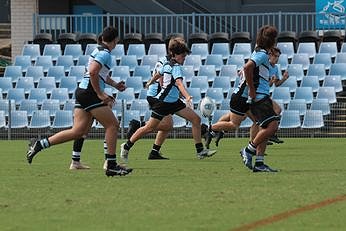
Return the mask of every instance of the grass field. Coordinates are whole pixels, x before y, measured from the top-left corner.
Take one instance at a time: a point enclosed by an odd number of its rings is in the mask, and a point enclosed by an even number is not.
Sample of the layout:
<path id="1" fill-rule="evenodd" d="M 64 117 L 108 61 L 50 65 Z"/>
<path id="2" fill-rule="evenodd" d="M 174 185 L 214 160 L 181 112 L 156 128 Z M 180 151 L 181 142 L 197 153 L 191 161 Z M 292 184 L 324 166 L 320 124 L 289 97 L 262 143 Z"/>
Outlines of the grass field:
<path id="1" fill-rule="evenodd" d="M 69 171 L 72 143 L 61 144 L 43 151 L 34 159 L 32 166 L 26 164 L 25 156 L 27 141 L 0 141 L 1 148 L 0 161 L 0 230 L 98 230 L 240 230 L 325 230 L 344 230 L 346 223 L 346 158 L 345 149 L 346 139 L 319 139 L 286 139 L 284 144 L 268 146 L 266 161 L 270 166 L 281 169 L 280 173 L 252 173 L 244 167 L 239 156 L 239 149 L 247 143 L 246 139 L 223 139 L 217 153 L 212 159 L 196 160 L 194 148 L 190 139 L 168 140 L 162 150 L 165 155 L 170 157 L 170 161 L 150 161 L 146 159 L 153 140 L 140 140 L 131 151 L 129 166 L 135 169 L 130 176 L 109 178 L 104 175 L 102 168 L 103 162 L 102 140 L 86 140 L 82 159 L 93 169 L 84 171 Z"/>

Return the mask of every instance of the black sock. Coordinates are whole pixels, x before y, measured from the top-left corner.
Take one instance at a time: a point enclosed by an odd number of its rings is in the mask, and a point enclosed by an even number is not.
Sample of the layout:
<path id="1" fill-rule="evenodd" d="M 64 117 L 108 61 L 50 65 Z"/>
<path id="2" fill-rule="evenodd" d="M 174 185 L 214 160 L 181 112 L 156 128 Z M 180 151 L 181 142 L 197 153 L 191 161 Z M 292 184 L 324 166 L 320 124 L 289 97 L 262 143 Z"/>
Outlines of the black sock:
<path id="1" fill-rule="evenodd" d="M 153 146 L 151 152 L 153 154 L 159 154 L 159 153 L 161 146 L 159 145 L 153 144 Z"/>
<path id="2" fill-rule="evenodd" d="M 203 151 L 204 147 L 203 149 L 203 144 L 201 143 L 196 143 L 195 146 L 197 153 L 201 153 L 199 152 Z"/>
<path id="3" fill-rule="evenodd" d="M 129 139 L 124 146 L 125 151 L 126 150 L 130 150 L 131 148 L 134 144 L 135 143 L 132 143 Z"/>

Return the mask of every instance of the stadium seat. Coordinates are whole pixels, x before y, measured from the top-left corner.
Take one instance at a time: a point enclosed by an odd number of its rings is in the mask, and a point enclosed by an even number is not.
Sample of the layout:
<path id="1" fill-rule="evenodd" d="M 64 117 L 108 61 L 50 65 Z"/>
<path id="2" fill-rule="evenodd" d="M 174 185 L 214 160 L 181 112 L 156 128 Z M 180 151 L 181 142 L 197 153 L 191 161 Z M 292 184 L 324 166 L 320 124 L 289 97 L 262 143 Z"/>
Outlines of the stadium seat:
<path id="1" fill-rule="evenodd" d="M 297 81 L 301 81 L 303 79 L 304 75 L 303 65 L 301 64 L 289 64 L 287 69 L 289 76 L 295 76 L 297 80 Z"/>
<path id="2" fill-rule="evenodd" d="M 209 50 L 208 45 L 207 43 L 193 43 L 191 46 L 191 54 L 194 55 L 200 55 L 202 61 L 204 61 L 209 54 Z"/>
<path id="3" fill-rule="evenodd" d="M 277 87 L 276 89 L 275 87 L 272 93 L 272 99 L 275 100 L 282 100 L 284 104 L 288 104 L 289 103 L 291 99 L 291 95 L 290 92 L 289 87 Z"/>
<path id="4" fill-rule="evenodd" d="M 279 125 L 280 130 L 281 129 L 286 128 L 290 129 L 293 128 L 297 128 L 301 127 L 300 115 L 298 110 L 284 110 L 282 113 Z"/>
<path id="5" fill-rule="evenodd" d="M 215 66 L 215 70 L 218 72 L 220 71 L 221 67 L 222 66 L 224 65 L 223 58 L 222 60 L 222 55 L 209 55 L 206 57 L 205 64 L 206 65 L 213 65 Z"/>
<path id="6" fill-rule="evenodd" d="M 216 105 L 219 106 L 222 102 L 222 101 L 224 98 L 223 89 L 221 88 L 208 88 L 206 92 L 206 96 L 208 96 L 214 100 Z"/>
<path id="7" fill-rule="evenodd" d="M 149 65 L 148 66 L 150 67 L 150 71 L 153 71 L 158 60 L 159 60 L 158 55 L 144 55 L 141 62 L 141 66 Z"/>
<path id="8" fill-rule="evenodd" d="M 159 58 L 166 56 L 167 52 L 166 46 L 163 42 L 162 44 L 150 44 L 149 49 L 147 54 L 150 55 L 157 55 L 158 59 Z"/>
<path id="9" fill-rule="evenodd" d="M 30 56 L 28 55 L 19 55 L 15 57 L 15 60 L 13 65 L 16 66 L 20 66 L 22 70 L 22 73 L 25 74 L 27 70 L 28 67 L 32 65 Z"/>
<path id="10" fill-rule="evenodd" d="M 79 66 L 71 66 L 69 72 L 68 71 L 68 76 L 75 76 L 77 80 L 77 82 L 80 82 L 84 76 L 86 72 L 86 67 L 82 65 L 77 65 Z"/>
<path id="11" fill-rule="evenodd" d="M 137 110 L 126 110 L 124 113 L 124 118 L 121 118 L 120 123 L 122 125 L 124 125 L 124 128 L 128 128 L 129 126 L 129 122 L 134 119 L 139 121 L 141 120 L 140 116 L 140 112 Z"/>
<path id="12" fill-rule="evenodd" d="M 222 55 L 222 59 L 225 60 L 227 60 L 230 55 L 230 47 L 229 43 L 214 43 L 212 47 L 211 46 L 211 50 L 210 54 L 213 55 Z"/>
<path id="13" fill-rule="evenodd" d="M 87 55 L 91 55 L 91 54 L 98 46 L 98 44 L 96 43 L 88 43 L 90 44 L 86 44 L 85 50 L 84 54 Z"/>
<path id="14" fill-rule="evenodd" d="M 251 43 L 235 43 L 232 51 L 232 55 L 243 55 L 243 58 L 246 60 L 250 58 L 252 52 L 251 47 Z"/>
<path id="15" fill-rule="evenodd" d="M 89 60 L 90 56 L 88 55 L 80 55 L 78 58 L 76 65 L 79 66 L 86 66 Z"/>
<path id="16" fill-rule="evenodd" d="M 29 94 L 30 90 L 35 87 L 34 84 L 34 82 L 33 77 L 20 77 L 17 82 L 16 87 L 17 88 L 23 88 L 25 94 Z"/>
<path id="17" fill-rule="evenodd" d="M 200 88 L 196 87 L 190 87 L 188 88 L 187 89 L 187 90 L 189 94 L 189 95 L 193 97 L 192 100 L 193 105 L 194 103 L 194 108 L 197 108 L 197 106 L 200 102 L 201 98 L 202 99 L 201 95 L 201 91 Z"/>
<path id="18" fill-rule="evenodd" d="M 60 110 L 60 104 L 59 100 L 55 99 L 47 99 L 42 102 L 41 110 L 45 110 L 49 111 L 49 114 L 50 116 L 54 116 L 56 111 Z"/>
<path id="19" fill-rule="evenodd" d="M 191 81 L 191 80 L 195 75 L 194 67 L 191 65 L 183 65 L 182 68 L 182 74 L 184 78 L 184 80 L 188 85 L 189 87 L 189 85 Z"/>
<path id="20" fill-rule="evenodd" d="M 50 119 L 50 115 L 48 110 L 38 110 L 34 111 L 32 116 L 30 120 L 30 122 L 28 128 L 32 129 L 49 128 L 51 125 Z"/>
<path id="21" fill-rule="evenodd" d="M 310 107 L 311 110 L 321 110 L 323 116 L 328 115 L 331 113 L 330 109 L 330 105 L 328 99 L 313 99 L 313 100 Z"/>
<path id="22" fill-rule="evenodd" d="M 216 70 L 215 65 L 204 65 L 200 66 L 200 67 L 198 71 L 198 76 L 207 76 L 208 78 L 208 82 L 213 82 L 214 79 L 216 75 Z"/>
<path id="23" fill-rule="evenodd" d="M 295 54 L 295 50 L 294 45 L 292 42 L 279 42 L 278 41 L 277 46 L 280 50 L 282 54 L 286 54 L 288 59 L 290 60 L 292 59 L 294 54 Z"/>
<path id="24" fill-rule="evenodd" d="M 234 44 L 237 43 L 251 43 L 252 40 L 251 39 L 250 33 L 246 31 L 243 31 L 239 32 L 234 32 L 231 34 L 230 43 L 230 50 L 232 53 L 234 46 Z"/>
<path id="25" fill-rule="evenodd" d="M 191 79 L 190 88 L 200 88 L 201 93 L 204 94 L 205 94 L 207 90 L 209 87 L 208 83 L 207 76 L 196 76 Z"/>
<path id="26" fill-rule="evenodd" d="M 124 80 L 124 81 L 128 78 L 130 77 L 130 70 L 129 66 L 124 66 L 118 65 L 120 66 L 113 67 L 111 70 L 111 77 L 120 77 L 120 80 Z"/>
<path id="27" fill-rule="evenodd" d="M 288 110 L 295 110 L 299 111 L 299 115 L 303 116 L 305 113 L 307 109 L 307 105 L 305 100 L 303 99 L 292 99 L 289 103 L 287 107 Z"/>
<path id="28" fill-rule="evenodd" d="M 133 88 L 134 94 L 140 95 L 139 94 L 141 90 L 142 88 L 143 90 L 143 84 L 142 77 L 138 76 L 134 76 L 127 78 L 125 82 L 126 86 L 129 88 Z"/>
<path id="29" fill-rule="evenodd" d="M 136 66 L 133 73 L 133 76 L 138 76 L 142 78 L 143 83 L 148 81 L 151 77 L 151 70 L 149 65 L 142 65 L 140 66 Z"/>
<path id="30" fill-rule="evenodd" d="M 31 62 L 37 61 L 36 60 L 36 58 L 41 55 L 40 50 L 40 46 L 37 44 L 25 44 L 22 49 L 22 56 L 30 56 L 31 60 Z"/>
<path id="31" fill-rule="evenodd" d="M 165 47 L 162 33 L 148 33 L 150 34 L 146 34 L 143 41 L 145 45 L 146 52 L 148 53 L 152 44 L 163 44 L 165 49 L 164 48 L 164 52 L 166 52 L 166 47 Z M 162 56 L 162 53 L 161 54 Z"/>
<path id="32" fill-rule="evenodd" d="M 313 92 L 311 87 L 298 87 L 296 90 L 295 94 L 294 95 L 294 99 L 304 99 L 307 104 L 311 104 L 314 97 L 313 96 Z"/>
<path id="33" fill-rule="evenodd" d="M 321 64 L 310 64 L 308 69 L 307 72 L 307 76 L 318 76 L 319 81 L 323 81 L 325 79 L 326 73 L 325 64 L 319 63 Z"/>
<path id="34" fill-rule="evenodd" d="M 63 110 L 72 111 L 72 113 L 73 113 L 75 105 L 75 100 L 70 99 L 72 100 L 67 100 L 64 104 L 63 106 Z"/>
<path id="35" fill-rule="evenodd" d="M 238 78 L 238 74 L 237 65 L 222 65 L 219 73 L 219 76 L 227 76 L 231 79 L 229 80 L 234 83 L 237 78 Z"/>
<path id="36" fill-rule="evenodd" d="M 323 115 L 321 110 L 307 110 L 304 116 L 302 125 L 301 127 L 305 129 L 311 129 L 320 128 L 324 126 Z"/>
<path id="37" fill-rule="evenodd" d="M 231 84 L 230 77 L 228 76 L 219 76 L 215 78 L 212 85 L 213 88 L 222 88 L 222 92 L 224 93 L 225 96 L 227 94 L 229 89 L 231 88 Z"/>
<path id="38" fill-rule="evenodd" d="M 341 31 L 337 30 L 328 30 L 323 32 L 322 42 L 335 42 L 337 45 L 337 50 L 339 51 L 341 50 L 341 46 L 343 42 L 342 40 L 342 36 Z"/>
<path id="39" fill-rule="evenodd" d="M 288 66 L 289 63 L 287 54 L 281 54 L 279 57 L 277 64 L 278 64 L 280 65 L 280 69 L 278 70 L 287 70 Z"/>
<path id="40" fill-rule="evenodd" d="M 22 71 L 22 70 L 21 66 L 6 66 L 5 69 L 3 78 L 4 77 L 8 77 L 12 79 L 10 80 L 14 83 L 16 83 L 18 79 L 18 78 L 23 76 Z"/>
<path id="41" fill-rule="evenodd" d="M 71 66 L 74 66 L 73 56 L 71 55 L 62 55 L 64 56 L 59 56 L 57 57 L 56 66 L 62 66 L 64 67 L 64 71 L 67 73 L 70 69 Z"/>
<path id="42" fill-rule="evenodd" d="M 140 115 L 143 119 L 147 110 L 148 112 L 149 105 L 148 101 L 145 99 L 137 99 L 133 101 L 130 107 L 131 110 L 138 110 L 140 114 Z"/>
<path id="43" fill-rule="evenodd" d="M 173 121 L 173 128 L 177 128 L 186 127 L 187 123 L 186 119 L 175 114 L 174 113 L 172 117 Z"/>
<path id="44" fill-rule="evenodd" d="M 307 76 L 303 78 L 300 85 L 302 87 L 311 87 L 313 92 L 317 92 L 320 86 L 319 81 L 319 80 L 318 76 Z"/>
<path id="45" fill-rule="evenodd" d="M 114 56 L 116 61 L 119 62 L 122 56 L 126 55 L 125 54 L 124 44 L 117 44 L 115 48 L 111 51 L 111 55 Z"/>
<path id="46" fill-rule="evenodd" d="M 306 71 L 308 68 L 310 64 L 310 60 L 308 54 L 306 53 L 296 53 L 298 54 L 294 54 L 291 61 L 291 64 L 302 64 L 302 69 Z"/>
<path id="47" fill-rule="evenodd" d="M 314 61 L 313 59 L 313 64 L 323 64 L 325 65 L 325 69 L 327 72 L 330 68 L 332 63 L 331 56 L 329 53 L 317 53 L 315 56 Z"/>
<path id="48" fill-rule="evenodd" d="M 73 61 L 76 62 L 77 62 L 80 56 L 83 55 L 83 51 L 81 45 L 82 44 L 66 44 L 64 51 L 64 52 L 65 57 L 67 55 L 71 55 L 73 57 Z"/>
<path id="49" fill-rule="evenodd" d="M 237 70 L 238 70 L 242 69 L 245 63 L 244 56 L 242 55 L 230 55 L 227 61 L 227 64 L 230 65 L 235 65 L 237 66 Z"/>
<path id="50" fill-rule="evenodd" d="M 317 93 L 316 98 L 319 99 L 328 99 L 330 105 L 337 102 L 335 88 L 333 87 L 320 87 Z"/>
<path id="51" fill-rule="evenodd" d="M 293 46 L 293 53 L 295 53 L 296 49 L 296 45 L 298 40 L 297 37 L 296 32 L 294 31 L 281 31 L 278 36 L 277 39 L 277 44 L 282 43 L 291 43 Z"/>
<path id="52" fill-rule="evenodd" d="M 197 72 L 202 64 L 201 58 L 200 55 L 190 55 L 186 56 L 183 66 L 184 65 L 185 67 L 185 65 L 189 65 L 193 66 L 194 70 L 195 71 Z"/>
<path id="53" fill-rule="evenodd" d="M 23 88 L 11 88 L 13 89 L 9 89 L 7 95 L 7 100 L 13 100 L 18 107 L 23 99 L 24 101 L 25 99 L 25 93 Z"/>
<path id="54" fill-rule="evenodd" d="M 218 43 L 228 43 L 230 42 L 229 33 L 225 32 L 216 32 L 211 34 L 210 33 L 208 41 L 210 49 L 211 47 L 212 49 L 213 44 Z"/>
<path id="55" fill-rule="evenodd" d="M 310 59 L 313 59 L 315 57 L 316 53 L 315 43 L 311 42 L 302 42 L 304 43 L 299 43 L 297 51 L 297 53 L 307 53 Z"/>
<path id="56" fill-rule="evenodd" d="M 61 79 L 65 77 L 65 70 L 64 66 L 52 66 L 51 68 L 50 66 L 47 72 L 47 76 L 52 77 L 54 77 L 56 82 L 56 83 L 60 83 Z"/>
<path id="57" fill-rule="evenodd" d="M 66 46 L 69 45 L 74 45 L 77 41 L 77 35 L 73 33 L 60 33 L 57 40 L 57 43 L 60 44 L 62 50 L 65 51 Z M 79 43 L 78 45 L 80 45 Z"/>
<path id="58" fill-rule="evenodd" d="M 1 77 L 0 80 L 0 89 L 2 89 L 2 94 L 8 94 L 8 91 L 13 88 L 12 81 L 13 80 L 9 77 Z"/>
<path id="59" fill-rule="evenodd" d="M 69 101 L 69 93 L 67 88 L 59 87 L 61 88 L 56 88 L 52 89 L 51 95 L 50 98 L 52 100 L 59 100 L 60 105 L 63 105 L 68 99 Z"/>
<path id="60" fill-rule="evenodd" d="M 48 33 L 39 33 L 35 35 L 34 34 L 33 43 L 34 44 L 38 44 L 40 49 L 40 54 L 43 54 L 43 52 L 45 45 L 51 44 L 53 43 L 52 34 Z"/>
<path id="61" fill-rule="evenodd" d="M 124 100 L 126 103 L 126 104 L 130 106 L 131 105 L 133 100 L 135 100 L 135 93 L 133 88 L 128 87 L 125 91 L 121 92 L 118 92 L 116 96 L 116 100 L 120 102 L 120 101 Z"/>
<path id="62" fill-rule="evenodd" d="M 335 59 L 334 63 L 342 63 L 346 64 L 346 53 L 337 53 Z"/>
<path id="63" fill-rule="evenodd" d="M 128 51 L 129 45 L 132 44 L 142 44 L 143 42 L 143 38 L 142 34 L 138 33 L 127 33 L 129 34 L 125 34 L 122 42 L 124 45 L 125 52 L 126 51 Z"/>
<path id="64" fill-rule="evenodd" d="M 41 77 L 38 83 L 37 88 L 45 88 L 47 93 L 47 94 L 51 94 L 52 90 L 57 87 L 56 86 L 55 78 L 53 77 Z"/>
<path id="65" fill-rule="evenodd" d="M 335 88 L 335 92 L 341 92 L 343 91 L 343 87 L 341 77 L 337 75 L 327 75 L 324 81 L 322 86 L 325 87 L 333 87 Z"/>
<path id="66" fill-rule="evenodd" d="M 188 44 L 189 48 L 192 48 L 192 44 L 197 43 L 202 44 L 200 43 L 204 43 L 208 45 L 208 35 L 206 33 L 202 32 L 200 33 L 192 33 L 189 35 Z M 209 53 L 209 50 L 208 51 Z"/>
<path id="67" fill-rule="evenodd" d="M 145 49 L 145 45 L 143 44 L 129 44 L 128 48 L 126 53 L 127 53 L 128 56 L 133 55 L 135 55 L 138 61 L 140 62 L 142 59 L 144 55 L 146 55 Z"/>
<path id="68" fill-rule="evenodd" d="M 8 128 L 9 127 L 12 129 L 17 129 L 24 128 L 28 127 L 28 116 L 27 111 L 17 110 L 11 112 L 11 117 L 10 124 L 8 124 Z"/>
<path id="69" fill-rule="evenodd" d="M 68 110 L 60 110 L 55 112 L 54 119 L 51 128 L 55 129 L 68 128 L 72 127 L 73 125 L 73 115 L 72 111 Z"/>
<path id="70" fill-rule="evenodd" d="M 298 47 L 298 51 L 299 49 L 299 45 L 305 43 L 313 43 L 314 45 L 315 51 L 317 51 L 319 46 L 320 39 L 317 33 L 317 31 L 303 31 L 299 33 L 298 40 L 299 44 Z M 299 51 L 297 52 L 299 53 Z"/>
<path id="71" fill-rule="evenodd" d="M 297 80 L 296 76 L 290 76 L 289 78 L 280 85 L 280 87 L 288 87 L 290 92 L 290 93 L 294 93 L 295 92 L 297 87 L 298 87 L 297 84 Z"/>
<path id="72" fill-rule="evenodd" d="M 84 54 L 88 55 L 90 54 L 89 51 L 86 50 L 88 44 L 97 44 L 97 35 L 93 33 L 82 33 L 78 35 L 76 41 L 77 39 L 77 43 L 81 44 L 82 49 L 84 53 Z"/>
<path id="73" fill-rule="evenodd" d="M 338 50 L 336 42 L 322 42 L 321 44 L 320 42 L 319 51 L 317 52 L 322 53 L 328 53 L 330 54 L 332 59 L 336 57 L 336 55 L 338 52 Z"/>
<path id="74" fill-rule="evenodd" d="M 32 116 L 33 111 L 38 110 L 38 105 L 37 100 L 33 99 L 24 99 L 26 100 L 22 100 L 19 106 L 19 110 L 26 111 L 28 116 Z"/>
<path id="75" fill-rule="evenodd" d="M 0 129 L 3 128 L 7 127 L 6 126 L 6 119 L 4 111 L 0 111 Z"/>
<path id="76" fill-rule="evenodd" d="M 35 66 L 42 66 L 44 73 L 47 73 L 48 69 L 48 68 L 53 66 L 53 61 L 51 56 L 38 56 L 35 63 Z"/>
<path id="77" fill-rule="evenodd" d="M 31 89 L 29 94 L 28 99 L 34 99 L 38 102 L 37 103 L 39 106 L 42 105 L 43 101 L 47 99 L 47 93 L 45 88 L 34 88 L 32 89 Z"/>
<path id="78" fill-rule="evenodd" d="M 138 63 L 136 55 L 125 55 L 127 56 L 122 56 L 120 60 L 119 66 L 128 66 L 130 71 L 133 72 L 135 67 L 138 66 Z"/>
<path id="79" fill-rule="evenodd" d="M 330 75 L 338 75 L 340 76 L 342 81 L 345 80 L 346 80 L 346 65 L 342 63 L 332 63 L 330 67 L 329 74 Z"/>
<path id="80" fill-rule="evenodd" d="M 57 57 L 62 55 L 61 48 L 60 44 L 48 44 L 44 46 L 43 55 L 44 56 L 51 56 L 52 61 L 55 62 L 57 59 Z"/>
<path id="81" fill-rule="evenodd" d="M 147 99 L 147 89 L 141 89 L 140 93 L 139 94 L 138 99 Z"/>
<path id="82" fill-rule="evenodd" d="M 16 106 L 14 100 L 10 101 L 6 99 L 0 99 L 0 111 L 4 111 L 5 116 L 8 116 L 9 114 L 9 107 L 11 107 L 11 111 L 15 111 L 16 110 Z"/>

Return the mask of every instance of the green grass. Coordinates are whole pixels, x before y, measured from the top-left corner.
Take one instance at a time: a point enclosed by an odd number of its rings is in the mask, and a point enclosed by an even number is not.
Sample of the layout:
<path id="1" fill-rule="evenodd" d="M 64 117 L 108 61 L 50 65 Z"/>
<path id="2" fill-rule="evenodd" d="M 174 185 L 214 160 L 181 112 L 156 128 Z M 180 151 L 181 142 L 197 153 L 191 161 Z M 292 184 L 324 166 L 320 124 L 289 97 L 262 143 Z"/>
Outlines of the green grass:
<path id="1" fill-rule="evenodd" d="M 271 216 L 346 194 L 346 170 L 345 139 L 286 139 L 284 144 L 269 146 L 267 151 L 266 162 L 271 166 L 282 170 L 278 174 L 258 173 L 254 174 L 244 167 L 239 156 L 239 149 L 247 143 L 246 139 L 223 139 L 217 153 L 213 158 L 201 160 L 196 159 L 192 139 L 168 139 L 162 150 L 165 156 L 171 157 L 169 161 L 148 161 L 146 158 L 154 140 L 140 140 L 130 152 L 130 166 L 135 169 L 131 176 L 107 178 L 102 171 L 103 159 L 102 148 L 103 142 L 99 140 L 86 140 L 82 159 L 93 169 L 86 171 L 68 171 L 71 155 L 72 143 L 61 144 L 43 151 L 36 156 L 31 167 L 26 163 L 25 156 L 27 141 L 0 141 L 1 148 L 0 159 L 0 230 L 99 230 L 231 230 Z M 344 230 L 346 213 L 346 200 L 313 210 L 310 210 L 264 226 L 259 226 L 257 230 Z"/>

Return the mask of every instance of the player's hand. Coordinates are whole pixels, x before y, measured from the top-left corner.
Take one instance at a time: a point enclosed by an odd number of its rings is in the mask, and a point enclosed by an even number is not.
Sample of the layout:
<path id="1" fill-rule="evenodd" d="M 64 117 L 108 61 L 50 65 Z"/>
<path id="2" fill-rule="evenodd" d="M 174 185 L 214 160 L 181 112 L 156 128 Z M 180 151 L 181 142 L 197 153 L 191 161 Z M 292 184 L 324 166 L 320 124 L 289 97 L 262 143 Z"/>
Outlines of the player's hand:
<path id="1" fill-rule="evenodd" d="M 123 81 L 119 81 L 121 82 L 118 82 L 115 86 L 116 89 L 121 92 L 125 90 L 126 88 L 125 82 Z"/>
<path id="2" fill-rule="evenodd" d="M 185 100 L 186 104 L 187 107 L 191 109 L 193 109 L 193 105 L 192 98 L 194 97 L 191 96 L 189 97 Z"/>

